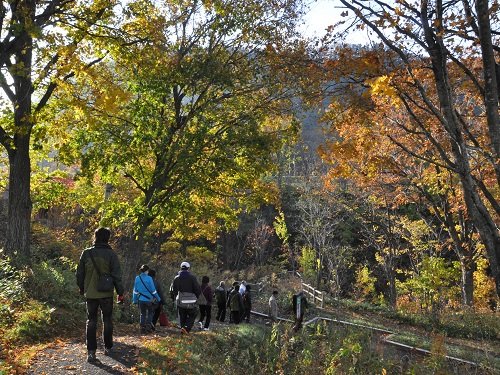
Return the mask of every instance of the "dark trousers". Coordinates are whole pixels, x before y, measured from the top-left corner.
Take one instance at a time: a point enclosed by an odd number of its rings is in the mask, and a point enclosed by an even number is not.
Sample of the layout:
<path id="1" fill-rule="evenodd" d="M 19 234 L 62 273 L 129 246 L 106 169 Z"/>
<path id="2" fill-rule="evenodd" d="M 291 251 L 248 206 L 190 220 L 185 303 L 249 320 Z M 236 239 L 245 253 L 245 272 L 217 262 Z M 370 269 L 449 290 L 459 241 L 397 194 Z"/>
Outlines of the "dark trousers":
<path id="1" fill-rule="evenodd" d="M 206 316 L 206 319 L 204 324 L 204 328 L 209 328 L 209 326 L 211 318 L 211 305 L 201 305 L 199 306 L 200 310 L 200 317 L 199 321 L 201 322 L 205 321 L 204 320 Z"/>
<path id="2" fill-rule="evenodd" d="M 110 349 L 113 345 L 113 325 L 112 321 L 113 303 L 113 297 L 106 297 L 108 298 L 91 299 L 87 299 L 86 303 L 87 311 L 86 334 L 87 351 L 96 351 L 97 347 L 97 341 L 96 337 L 98 313 L 100 307 L 103 325 L 103 338 L 105 347 Z"/>
<path id="3" fill-rule="evenodd" d="M 156 305 L 154 305 L 153 310 L 152 322 L 152 326 L 155 326 L 158 321 L 160 313 L 161 313 L 162 309 L 162 305 L 160 304 Z"/>
<path id="4" fill-rule="evenodd" d="M 230 314 L 230 323 L 239 324 L 240 322 L 240 312 L 238 311 L 231 311 Z"/>
<path id="5" fill-rule="evenodd" d="M 293 329 L 296 333 L 301 327 L 302 329 L 302 325 L 304 314 L 302 314 L 298 317 L 295 317 L 295 323 Z"/>
<path id="6" fill-rule="evenodd" d="M 150 330 L 153 316 L 153 306 L 154 306 L 151 302 L 139 301 L 140 319 L 140 324 L 141 328 L 148 330 Z"/>
<path id="7" fill-rule="evenodd" d="M 218 307 L 217 315 L 216 316 L 216 320 L 223 322 L 225 321 L 226 311 L 226 303 L 224 302 L 222 303 L 218 303 L 217 307 Z"/>
<path id="8" fill-rule="evenodd" d="M 245 307 L 245 311 L 244 309 L 243 314 L 241 317 L 241 321 L 246 320 L 247 323 L 251 322 L 250 321 L 250 317 L 251 307 Z"/>
<path id="9" fill-rule="evenodd" d="M 178 307 L 179 322 L 181 327 L 181 328 L 185 328 L 188 332 L 190 332 L 192 328 L 196 318 L 198 312 L 196 308 L 188 309 L 180 307 Z"/>

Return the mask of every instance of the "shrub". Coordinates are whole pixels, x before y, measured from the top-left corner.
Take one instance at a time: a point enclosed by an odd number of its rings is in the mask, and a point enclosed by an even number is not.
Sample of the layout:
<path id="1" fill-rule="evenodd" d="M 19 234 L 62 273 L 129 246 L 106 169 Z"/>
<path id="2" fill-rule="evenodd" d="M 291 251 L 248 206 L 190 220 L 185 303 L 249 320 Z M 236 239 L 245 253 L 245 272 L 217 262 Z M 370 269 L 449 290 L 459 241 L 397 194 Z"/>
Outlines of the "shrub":
<path id="1" fill-rule="evenodd" d="M 359 268 L 356 273 L 356 280 L 353 294 L 356 299 L 369 302 L 375 302 L 377 296 L 375 288 L 376 277 L 372 275 L 370 271 L 366 265 Z"/>
<path id="2" fill-rule="evenodd" d="M 27 281 L 27 287 L 29 294 L 41 301 L 47 302 L 54 306 L 68 308 L 75 307 L 82 302 L 77 290 L 74 271 L 75 273 L 76 264 L 72 261 L 64 257 L 56 259 L 42 261 L 33 266 L 32 273 Z"/>
<path id="3" fill-rule="evenodd" d="M 21 302 L 26 299 L 26 295 L 24 285 L 26 278 L 26 273 L 20 270 L 13 266 L 12 261 L 7 257 L 0 257 L 0 299 L 4 299 L 10 301 L 17 302 Z"/>
<path id="4" fill-rule="evenodd" d="M 42 341 L 44 339 L 48 339 L 50 336 L 52 321 L 52 314 L 55 309 L 51 308 L 45 304 L 32 300 L 28 300 L 16 314 L 13 326 L 5 330 L 5 339 L 10 342 L 20 345 Z"/>

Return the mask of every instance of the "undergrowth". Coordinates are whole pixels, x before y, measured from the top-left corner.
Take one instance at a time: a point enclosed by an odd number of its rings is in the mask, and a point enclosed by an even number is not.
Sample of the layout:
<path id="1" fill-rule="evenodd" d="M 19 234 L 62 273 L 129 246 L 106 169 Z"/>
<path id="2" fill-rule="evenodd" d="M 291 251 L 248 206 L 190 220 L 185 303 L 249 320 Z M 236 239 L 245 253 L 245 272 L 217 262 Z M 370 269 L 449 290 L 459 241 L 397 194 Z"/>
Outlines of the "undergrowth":
<path id="1" fill-rule="evenodd" d="M 85 315 L 85 309 L 80 296 L 76 292 L 74 270 L 74 265 L 71 260 L 63 258 L 39 261 L 31 267 L 16 268 L 8 257 L 0 256 L 0 349 L 0 374 L 8 374 L 20 371 L 19 367 L 23 365 L 20 360 L 18 353 L 29 346 L 52 342 L 58 336 L 75 335 L 75 326 L 80 325 Z M 26 357 L 22 362 L 26 363 Z"/>
<path id="2" fill-rule="evenodd" d="M 404 311 L 391 309 L 387 307 L 349 300 L 335 300 L 333 304 L 342 306 L 353 312 L 368 312 L 375 313 L 398 322 L 422 328 L 430 332 L 437 331 L 449 337 L 463 338 L 477 340 L 487 340 L 494 341 L 500 339 L 500 320 L 497 313 L 484 314 L 479 314 L 472 311 L 465 310 L 460 312 L 448 312 L 440 317 L 438 322 L 430 316 L 420 313 L 412 313 Z"/>
<path id="3" fill-rule="evenodd" d="M 340 374 L 415 374 L 435 373 L 446 374 L 452 373 L 438 354 L 420 363 L 403 363 L 398 359 L 394 361 L 383 356 L 377 340 L 369 331 L 353 328 L 341 328 L 322 323 L 311 329 L 306 329 L 298 333 L 292 332 L 289 325 L 277 324 L 271 328 L 257 325 L 246 325 L 232 326 L 219 330 L 184 336 L 174 334 L 160 340 L 151 340 L 146 343 L 146 348 L 142 350 L 137 372 L 144 374 L 210 374 L 249 373 L 257 375 L 272 374 L 300 374 L 313 373 L 329 375 Z"/>

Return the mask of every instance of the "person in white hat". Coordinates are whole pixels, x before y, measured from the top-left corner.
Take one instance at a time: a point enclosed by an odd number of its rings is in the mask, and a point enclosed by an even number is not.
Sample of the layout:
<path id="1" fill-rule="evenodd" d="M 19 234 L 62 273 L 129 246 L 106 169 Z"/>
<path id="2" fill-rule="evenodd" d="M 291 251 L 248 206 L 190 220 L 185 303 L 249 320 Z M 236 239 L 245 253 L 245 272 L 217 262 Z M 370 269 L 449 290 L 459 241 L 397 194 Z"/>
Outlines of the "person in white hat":
<path id="1" fill-rule="evenodd" d="M 177 306 L 180 327 L 183 334 L 186 334 L 190 332 L 192 328 L 198 312 L 197 307 L 197 299 L 201 292 L 200 286 L 195 275 L 191 274 L 190 269 L 190 263 L 183 261 L 180 266 L 181 269 L 175 277 L 171 286 L 171 290 L 172 298 L 174 298 Z"/>

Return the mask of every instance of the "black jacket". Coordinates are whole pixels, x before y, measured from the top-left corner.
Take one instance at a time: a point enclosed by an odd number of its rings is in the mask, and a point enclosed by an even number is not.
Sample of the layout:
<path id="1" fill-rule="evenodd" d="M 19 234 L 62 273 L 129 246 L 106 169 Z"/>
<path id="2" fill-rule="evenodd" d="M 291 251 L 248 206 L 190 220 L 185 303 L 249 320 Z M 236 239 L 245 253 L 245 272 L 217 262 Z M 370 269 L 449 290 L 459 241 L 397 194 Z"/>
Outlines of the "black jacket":
<path id="1" fill-rule="evenodd" d="M 191 274 L 188 270 L 181 270 L 178 274 L 174 279 L 172 283 L 171 290 L 171 296 L 174 300 L 179 292 L 189 292 L 194 293 L 198 297 L 201 292 L 200 286 L 197 279 L 195 275 Z"/>

